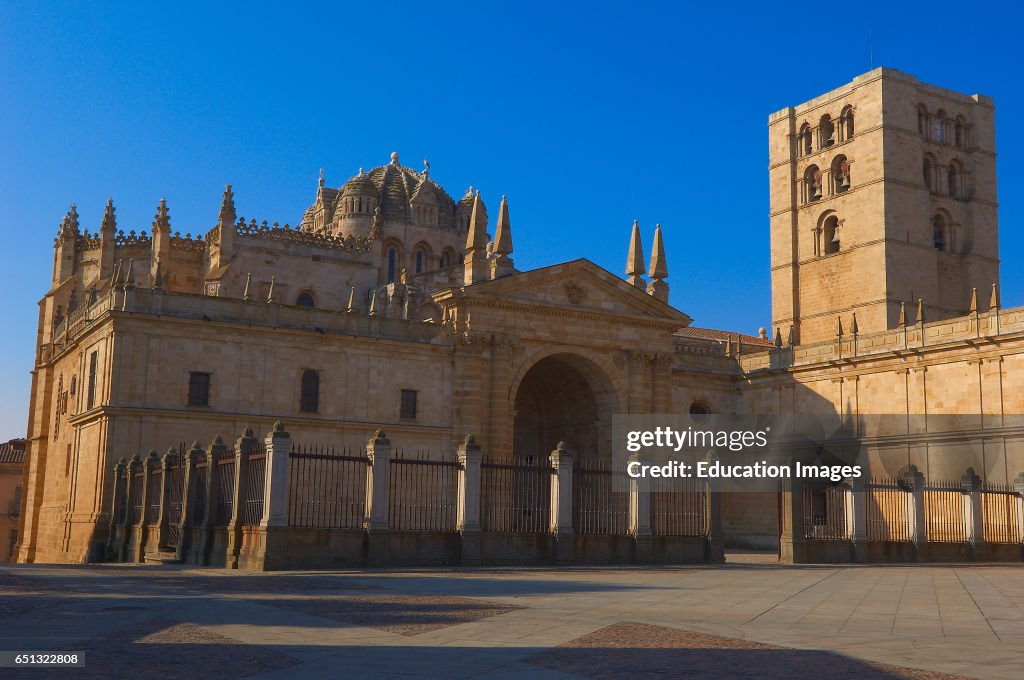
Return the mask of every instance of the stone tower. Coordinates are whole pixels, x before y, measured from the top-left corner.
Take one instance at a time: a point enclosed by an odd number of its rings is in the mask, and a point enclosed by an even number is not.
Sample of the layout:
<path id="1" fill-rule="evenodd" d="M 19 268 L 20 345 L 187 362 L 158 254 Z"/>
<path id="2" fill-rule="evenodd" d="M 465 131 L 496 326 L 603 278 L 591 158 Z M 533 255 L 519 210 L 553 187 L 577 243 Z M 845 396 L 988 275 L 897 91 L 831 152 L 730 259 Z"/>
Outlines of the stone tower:
<path id="1" fill-rule="evenodd" d="M 861 333 L 898 327 L 901 302 L 913 310 L 921 299 L 927 322 L 968 313 L 972 288 L 988 291 L 999 276 L 993 100 L 981 95 L 968 96 L 922 83 L 910 75 L 879 67 L 844 86 L 802 104 L 779 111 L 769 117 L 770 209 L 773 322 L 785 337 L 791 325 L 796 343 L 810 343 L 833 339 L 839 318 L 847 328 L 855 312 Z"/>

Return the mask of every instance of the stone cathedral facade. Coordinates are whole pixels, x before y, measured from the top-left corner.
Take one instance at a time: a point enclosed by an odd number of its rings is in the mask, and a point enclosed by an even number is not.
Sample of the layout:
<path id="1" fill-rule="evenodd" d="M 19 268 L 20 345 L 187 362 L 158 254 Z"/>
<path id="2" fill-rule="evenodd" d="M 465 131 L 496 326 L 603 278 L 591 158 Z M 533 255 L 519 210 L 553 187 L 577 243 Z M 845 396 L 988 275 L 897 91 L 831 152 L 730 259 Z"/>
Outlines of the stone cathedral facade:
<path id="1" fill-rule="evenodd" d="M 908 424 L 891 432 L 859 431 L 875 463 L 948 476 L 963 473 L 945 455 L 960 435 L 937 437 L 910 416 L 977 413 L 988 457 L 979 466 L 993 482 L 1009 483 L 1024 467 L 1024 447 L 1006 417 L 1024 413 L 1024 309 L 1002 309 L 999 301 L 994 102 L 933 87 L 895 70 L 877 69 L 838 89 L 769 116 L 773 329 L 756 336 L 693 327 L 689 316 L 669 304 L 668 270 L 660 227 L 647 235 L 634 223 L 623 278 L 581 258 L 526 272 L 515 267 L 509 202 L 491 200 L 491 218 L 481 193 L 472 188 L 456 200 L 428 172 L 403 166 L 399 156 L 332 189 L 321 179 L 312 203 L 295 227 L 242 218 L 228 185 L 213 229 L 194 237 L 175 230 L 168 205 L 161 200 L 150 230 L 134 231 L 119 225 L 112 202 L 95 232 L 81 225 L 73 205 L 56 235 L 52 284 L 41 300 L 30 409 L 19 561 L 76 562 L 100 557 L 110 519 L 110 470 L 119 457 L 253 427 L 261 435 L 282 418 L 294 439 L 358 446 L 382 426 L 396 447 L 445 454 L 471 432 L 486 453 L 499 459 L 546 454 L 560 439 L 581 458 L 609 458 L 612 414 L 695 413 L 839 414 L 856 425 L 863 414 L 902 414 Z M 725 499 L 721 515 L 727 545 L 771 548 L 779 543 L 780 517 L 775 494 Z"/>

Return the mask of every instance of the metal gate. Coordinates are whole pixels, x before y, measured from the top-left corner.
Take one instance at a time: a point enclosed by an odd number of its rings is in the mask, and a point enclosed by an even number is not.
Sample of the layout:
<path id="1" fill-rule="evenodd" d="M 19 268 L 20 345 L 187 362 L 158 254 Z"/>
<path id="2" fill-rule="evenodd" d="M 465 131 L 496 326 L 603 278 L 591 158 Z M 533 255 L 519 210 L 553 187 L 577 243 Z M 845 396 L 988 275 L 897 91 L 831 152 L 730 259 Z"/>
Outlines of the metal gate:
<path id="1" fill-rule="evenodd" d="M 180 526 L 182 515 L 185 476 L 183 463 L 185 454 L 185 445 L 181 444 L 174 459 L 166 470 L 168 478 L 165 482 L 167 486 L 167 506 L 164 511 L 167 524 L 165 547 L 171 549 L 177 548 L 180 538 Z"/>

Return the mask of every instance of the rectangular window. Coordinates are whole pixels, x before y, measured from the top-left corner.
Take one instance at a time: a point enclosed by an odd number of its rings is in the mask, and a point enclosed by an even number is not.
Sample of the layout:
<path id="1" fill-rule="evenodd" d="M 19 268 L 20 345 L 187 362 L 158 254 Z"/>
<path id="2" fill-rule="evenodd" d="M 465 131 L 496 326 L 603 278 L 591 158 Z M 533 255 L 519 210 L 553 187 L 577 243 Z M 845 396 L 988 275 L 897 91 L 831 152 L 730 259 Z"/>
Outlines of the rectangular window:
<path id="1" fill-rule="evenodd" d="M 417 398 L 418 392 L 415 390 L 405 390 L 401 390 L 400 415 L 400 419 L 405 420 L 415 420 L 417 415 Z"/>
<path id="2" fill-rule="evenodd" d="M 20 515 L 20 510 L 22 494 L 22 487 L 19 485 L 14 488 L 14 494 L 9 511 L 10 516 L 17 517 Z"/>
<path id="3" fill-rule="evenodd" d="M 95 405 L 96 379 L 98 356 L 98 351 L 94 351 L 90 354 L 87 390 L 87 409 L 92 409 Z"/>
<path id="4" fill-rule="evenodd" d="M 189 384 L 188 401 L 188 406 L 209 406 L 209 401 L 210 373 L 200 372 L 190 372 Z"/>
<path id="5" fill-rule="evenodd" d="M 314 370 L 305 370 L 302 375 L 301 380 L 300 411 L 310 413 L 316 413 L 318 410 L 319 396 L 319 373 Z"/>

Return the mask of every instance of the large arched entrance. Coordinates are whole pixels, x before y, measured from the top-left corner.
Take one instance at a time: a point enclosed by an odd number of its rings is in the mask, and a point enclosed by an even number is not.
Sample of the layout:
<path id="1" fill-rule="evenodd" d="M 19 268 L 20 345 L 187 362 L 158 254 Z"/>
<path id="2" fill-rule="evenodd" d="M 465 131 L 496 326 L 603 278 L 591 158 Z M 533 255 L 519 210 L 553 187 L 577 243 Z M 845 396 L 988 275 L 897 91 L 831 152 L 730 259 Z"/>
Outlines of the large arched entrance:
<path id="1" fill-rule="evenodd" d="M 609 379 L 595 363 L 579 355 L 568 353 L 559 353 L 542 358 L 527 371 L 519 385 L 515 396 L 513 454 L 516 458 L 545 457 L 561 441 L 582 460 L 611 460 L 611 418 L 617 407 L 616 395 Z"/>

